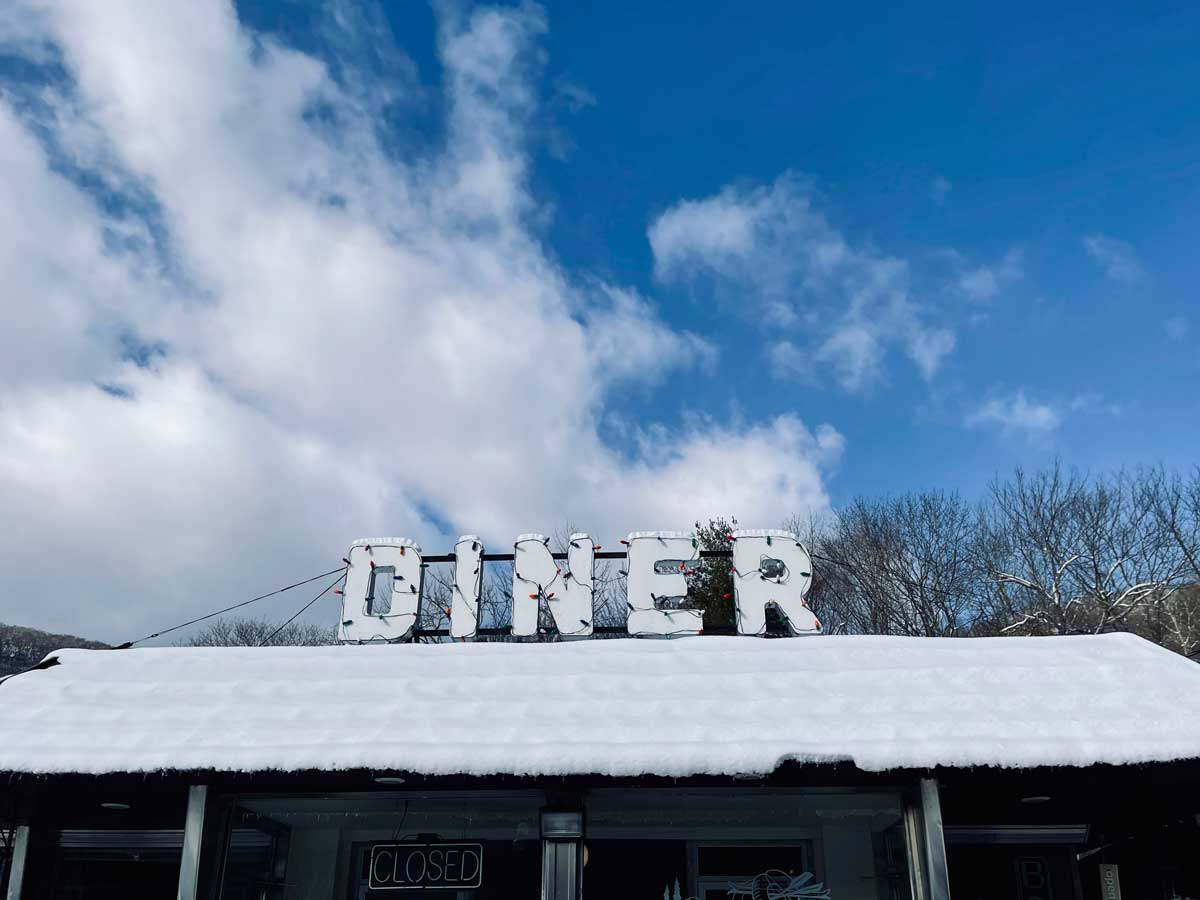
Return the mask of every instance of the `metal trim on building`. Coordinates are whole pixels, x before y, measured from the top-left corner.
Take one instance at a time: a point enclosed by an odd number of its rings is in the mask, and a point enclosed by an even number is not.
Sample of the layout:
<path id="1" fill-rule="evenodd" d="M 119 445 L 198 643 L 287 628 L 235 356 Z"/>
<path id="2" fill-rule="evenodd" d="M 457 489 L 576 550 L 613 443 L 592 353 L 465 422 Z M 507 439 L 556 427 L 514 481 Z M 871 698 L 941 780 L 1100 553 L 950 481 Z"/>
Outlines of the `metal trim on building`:
<path id="1" fill-rule="evenodd" d="M 187 810 L 185 820 L 177 900 L 196 900 L 198 893 L 202 844 L 208 789 L 207 785 L 192 785 L 189 789 Z"/>
<path id="2" fill-rule="evenodd" d="M 12 855 L 10 861 L 6 896 L 7 900 L 20 900 L 23 888 L 24 876 L 29 850 L 30 829 L 29 825 L 20 825 L 15 828 L 13 835 Z"/>
<path id="3" fill-rule="evenodd" d="M 949 880 L 938 781 L 934 778 L 922 778 L 919 785 L 921 802 L 925 871 L 930 900 L 950 900 Z"/>

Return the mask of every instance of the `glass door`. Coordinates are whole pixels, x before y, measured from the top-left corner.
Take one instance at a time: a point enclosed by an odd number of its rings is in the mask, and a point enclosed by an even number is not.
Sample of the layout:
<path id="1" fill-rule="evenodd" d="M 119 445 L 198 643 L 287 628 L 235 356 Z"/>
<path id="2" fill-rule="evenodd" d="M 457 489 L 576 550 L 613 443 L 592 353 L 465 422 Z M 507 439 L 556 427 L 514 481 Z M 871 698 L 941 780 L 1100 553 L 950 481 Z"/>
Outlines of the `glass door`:
<path id="1" fill-rule="evenodd" d="M 909 900 L 911 893 L 901 797 L 894 793 L 778 790 L 662 790 L 594 791 L 588 795 L 583 894 L 585 900 L 847 900 Z"/>
<path id="2" fill-rule="evenodd" d="M 829 900 L 829 893 L 814 873 L 813 841 L 807 840 L 789 844 L 727 843 L 699 843 L 693 845 L 692 856 L 699 900 L 755 900 L 761 896 L 776 900 L 799 900 L 803 897 L 813 900 Z"/>

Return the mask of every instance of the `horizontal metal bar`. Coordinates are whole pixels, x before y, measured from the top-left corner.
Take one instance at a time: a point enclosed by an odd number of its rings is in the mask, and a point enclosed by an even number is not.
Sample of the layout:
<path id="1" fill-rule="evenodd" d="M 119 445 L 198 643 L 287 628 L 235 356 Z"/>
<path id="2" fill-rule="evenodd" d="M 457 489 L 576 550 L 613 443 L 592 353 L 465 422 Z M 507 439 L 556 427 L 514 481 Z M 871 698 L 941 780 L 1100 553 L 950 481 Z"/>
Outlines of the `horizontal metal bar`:
<path id="1" fill-rule="evenodd" d="M 515 553 L 486 553 L 482 555 L 483 562 L 515 562 Z M 438 555 L 424 555 L 420 558 L 427 563 L 453 563 L 456 558 L 455 553 Z M 599 551 L 595 553 L 595 558 L 601 560 L 611 560 L 624 559 L 627 555 L 627 551 Z M 698 554 L 700 558 L 732 558 L 732 550 L 701 550 Z M 569 556 L 564 552 L 554 552 L 550 555 L 556 560 L 566 560 Z"/>
<path id="2" fill-rule="evenodd" d="M 1090 827 L 1086 824 L 1064 824 L 1060 825 L 1033 825 L 959 826 L 945 826 L 942 831 L 947 844 L 1060 844 L 1082 845 L 1087 842 Z"/>
<path id="3" fill-rule="evenodd" d="M 98 829 L 65 829 L 57 832 L 57 845 L 62 848 L 96 850 L 180 850 L 184 845 L 184 829 L 175 829 L 130 829 L 120 830 Z M 270 845 L 271 839 L 269 835 L 251 828 L 234 828 L 231 833 L 230 846 L 240 848 L 258 848 Z"/>
<path id="4" fill-rule="evenodd" d="M 418 629 L 413 630 L 410 634 L 410 640 L 428 637 L 444 638 L 450 636 L 450 630 L 445 628 L 427 629 Z M 592 633 L 598 635 L 623 635 L 630 636 L 626 626 L 595 626 Z M 507 627 L 499 628 L 478 628 L 476 636 L 490 637 L 511 636 L 511 628 Z M 704 635 L 734 635 L 738 633 L 733 625 L 722 625 L 720 626 L 706 627 L 702 630 Z M 544 636 L 554 634 L 554 630 L 544 629 L 539 629 L 538 636 Z"/>

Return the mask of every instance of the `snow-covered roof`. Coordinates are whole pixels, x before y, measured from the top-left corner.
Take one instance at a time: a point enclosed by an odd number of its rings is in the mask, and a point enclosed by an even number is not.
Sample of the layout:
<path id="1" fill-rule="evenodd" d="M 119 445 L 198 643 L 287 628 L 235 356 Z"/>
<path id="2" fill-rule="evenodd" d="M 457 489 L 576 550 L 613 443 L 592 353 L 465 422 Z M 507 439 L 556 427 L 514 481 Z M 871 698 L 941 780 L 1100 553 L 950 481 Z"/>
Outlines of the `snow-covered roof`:
<path id="1" fill-rule="evenodd" d="M 43 773 L 141 772 L 165 769 L 213 769 L 230 771 L 384 769 L 431 774 L 586 774 L 674 776 L 771 772 L 784 760 L 852 762 L 864 770 L 982 765 L 1013 767 L 1161 761 L 1200 757 L 1200 666 L 1129 634 L 1092 637 L 957 639 L 828 636 L 779 640 L 713 636 L 666 641 L 612 640 L 536 645 L 490 643 L 300 648 L 176 648 L 58 652 L 59 664 L 0 682 L 0 771 Z"/>

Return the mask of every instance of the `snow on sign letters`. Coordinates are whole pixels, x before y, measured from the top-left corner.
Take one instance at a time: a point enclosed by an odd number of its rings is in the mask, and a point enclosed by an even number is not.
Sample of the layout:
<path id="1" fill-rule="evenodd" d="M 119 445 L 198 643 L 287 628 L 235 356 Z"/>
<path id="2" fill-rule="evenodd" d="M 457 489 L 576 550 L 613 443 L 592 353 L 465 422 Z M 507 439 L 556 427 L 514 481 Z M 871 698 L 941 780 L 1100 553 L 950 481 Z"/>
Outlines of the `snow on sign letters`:
<path id="1" fill-rule="evenodd" d="M 548 619 L 564 639 L 593 635 L 595 563 L 600 548 L 587 533 L 571 534 L 563 551 L 552 552 L 549 538 L 539 534 L 522 534 L 515 541 L 512 554 L 487 555 L 478 535 L 461 536 L 448 556 L 426 558 L 416 542 L 403 538 L 366 539 L 354 542 L 348 554 L 339 640 L 345 643 L 391 642 L 411 638 L 422 617 L 422 602 L 435 598 L 449 620 L 448 636 L 464 640 L 479 635 L 484 565 L 490 561 L 511 563 L 511 634 L 532 637 Z M 738 634 L 765 635 L 767 607 L 775 607 L 791 635 L 818 633 L 821 626 L 805 600 L 812 581 L 810 555 L 793 532 L 776 530 L 735 530 L 727 536 L 732 563 L 733 605 Z M 623 552 L 603 554 L 605 559 L 624 558 L 626 631 L 631 635 L 663 637 L 701 633 L 703 612 L 689 596 L 687 577 L 699 568 L 702 553 L 696 533 L 633 532 L 622 542 Z M 427 597 L 425 573 L 431 562 L 453 563 L 453 578 L 447 586 L 443 581 L 433 598 Z"/>

